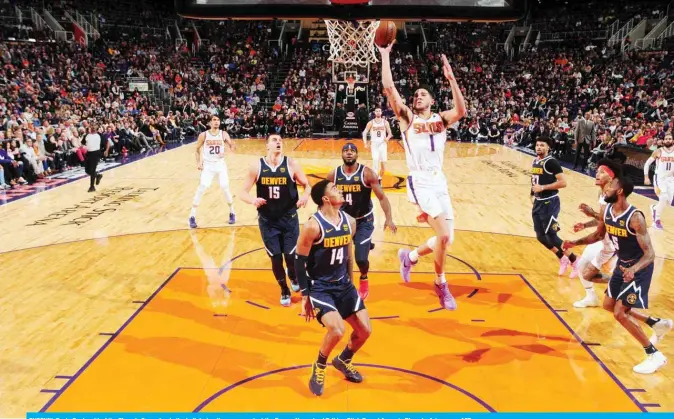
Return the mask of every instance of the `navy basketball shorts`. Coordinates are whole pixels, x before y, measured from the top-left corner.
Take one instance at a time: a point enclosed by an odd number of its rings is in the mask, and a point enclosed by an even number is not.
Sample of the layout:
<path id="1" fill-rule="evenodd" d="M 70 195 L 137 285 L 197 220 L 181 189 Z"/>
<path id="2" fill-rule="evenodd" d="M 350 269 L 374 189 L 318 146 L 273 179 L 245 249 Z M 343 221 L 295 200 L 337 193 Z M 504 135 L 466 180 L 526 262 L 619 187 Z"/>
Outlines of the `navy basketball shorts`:
<path id="1" fill-rule="evenodd" d="M 561 208 L 559 196 L 558 195 L 545 200 L 535 200 L 533 205 L 532 214 L 534 229 L 537 235 L 543 236 L 549 233 L 559 231 L 560 229 L 558 218 Z"/>
<path id="2" fill-rule="evenodd" d="M 354 235 L 355 259 L 357 261 L 361 261 L 368 260 L 374 227 L 374 218 L 373 214 L 372 214 L 356 220 L 356 231 Z"/>
<path id="3" fill-rule="evenodd" d="M 264 246 L 269 256 L 273 256 L 283 254 L 294 254 L 299 236 L 300 229 L 298 216 L 296 210 L 292 211 L 277 219 L 270 219 L 265 217 L 260 214 L 258 217 L 258 222 Z"/>
<path id="4" fill-rule="evenodd" d="M 648 309 L 648 297 L 650 285 L 654 270 L 654 263 L 652 263 L 641 270 L 636 272 L 632 281 L 628 282 L 624 282 L 623 273 L 620 268 L 621 265 L 626 268 L 632 266 L 635 262 L 629 264 L 619 261 L 608 284 L 606 294 L 611 298 L 616 300 L 621 300 L 625 306 L 640 309 Z"/>
<path id="5" fill-rule="evenodd" d="M 316 318 L 321 325 L 323 325 L 321 319 L 325 314 L 333 311 L 337 311 L 342 319 L 346 319 L 357 312 L 365 309 L 365 306 L 351 280 L 332 283 L 321 281 L 313 281 L 310 290 L 310 300 L 315 312 Z"/>

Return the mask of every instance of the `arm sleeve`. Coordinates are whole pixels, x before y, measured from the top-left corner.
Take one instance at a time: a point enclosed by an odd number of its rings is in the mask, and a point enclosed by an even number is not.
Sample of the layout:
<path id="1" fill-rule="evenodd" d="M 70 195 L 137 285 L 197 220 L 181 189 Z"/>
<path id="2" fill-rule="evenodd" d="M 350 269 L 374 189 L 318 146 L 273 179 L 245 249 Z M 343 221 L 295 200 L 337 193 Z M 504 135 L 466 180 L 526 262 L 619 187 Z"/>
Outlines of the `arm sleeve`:
<path id="1" fill-rule="evenodd" d="M 655 160 L 652 156 L 648 158 L 648 159 L 644 165 L 644 177 L 648 177 L 651 165 Z"/>
<path id="2" fill-rule="evenodd" d="M 295 269 L 297 278 L 299 283 L 302 296 L 309 296 L 309 288 L 310 279 L 307 272 L 306 265 L 309 257 L 296 254 L 295 261 Z"/>

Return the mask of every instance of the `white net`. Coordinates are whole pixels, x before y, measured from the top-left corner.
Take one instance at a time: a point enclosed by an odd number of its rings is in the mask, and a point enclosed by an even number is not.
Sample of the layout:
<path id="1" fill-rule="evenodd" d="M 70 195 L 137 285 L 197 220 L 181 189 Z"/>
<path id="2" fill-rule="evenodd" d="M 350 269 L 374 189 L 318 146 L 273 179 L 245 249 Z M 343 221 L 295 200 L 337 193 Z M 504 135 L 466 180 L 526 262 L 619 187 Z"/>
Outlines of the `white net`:
<path id="1" fill-rule="evenodd" d="M 364 65 L 370 63 L 379 62 L 375 52 L 374 39 L 376 31 L 379 26 L 380 21 L 357 21 L 325 20 L 328 31 L 330 46 L 330 60 L 342 62 L 345 66 Z"/>

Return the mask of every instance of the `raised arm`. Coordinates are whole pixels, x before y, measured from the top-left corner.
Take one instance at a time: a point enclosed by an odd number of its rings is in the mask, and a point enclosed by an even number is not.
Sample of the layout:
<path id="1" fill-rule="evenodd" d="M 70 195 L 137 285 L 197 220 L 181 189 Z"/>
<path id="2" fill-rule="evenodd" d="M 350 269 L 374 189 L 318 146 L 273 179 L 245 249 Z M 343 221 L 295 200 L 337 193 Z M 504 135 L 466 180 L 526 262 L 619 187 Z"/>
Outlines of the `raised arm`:
<path id="1" fill-rule="evenodd" d="M 310 197 L 311 191 L 311 186 L 301 166 L 296 159 L 290 158 L 288 163 L 293 173 L 294 177 L 296 183 L 300 185 L 304 188 L 304 192 L 301 197 L 298 198 L 297 207 L 300 208 L 305 207 L 307 202 Z"/>
<path id="2" fill-rule="evenodd" d="M 297 277 L 300 287 L 300 291 L 302 295 L 302 313 L 307 321 L 314 317 L 313 308 L 309 299 L 310 285 L 310 279 L 308 275 L 307 268 L 308 256 L 311 250 L 312 245 L 320 236 L 320 228 L 316 220 L 312 217 L 306 223 L 300 233 L 297 244 L 295 255 L 295 268 Z"/>
<path id="3" fill-rule="evenodd" d="M 401 124 L 401 131 L 405 131 L 411 120 L 411 111 L 404 103 L 402 98 L 396 88 L 394 83 L 390 65 L 390 54 L 393 44 L 392 44 L 385 48 L 377 46 L 381 54 L 382 60 L 381 64 L 382 72 L 382 82 L 385 96 L 387 97 L 389 104 L 398 118 Z"/>
<path id="4" fill-rule="evenodd" d="M 452 92 L 452 96 L 454 104 L 454 109 L 441 112 L 440 115 L 446 127 L 449 127 L 466 115 L 466 109 L 465 100 L 460 88 L 459 88 L 452 69 L 445 55 L 442 55 L 443 67 L 443 71 L 445 78 L 449 81 Z"/>
<path id="5" fill-rule="evenodd" d="M 389 228 L 393 233 L 397 233 L 397 228 L 392 220 L 391 207 L 390 203 L 382 188 L 374 171 L 367 166 L 364 171 L 365 184 L 371 188 L 379 200 L 382 210 L 385 215 L 384 229 Z"/>
<path id="6" fill-rule="evenodd" d="M 259 174 L 260 164 L 259 159 L 257 162 L 250 165 L 248 170 L 244 177 L 244 182 L 239 194 L 240 199 L 245 202 L 253 205 L 257 208 L 265 204 L 266 204 L 266 200 L 260 197 L 254 197 L 251 193 L 250 195 L 250 190 L 257 180 L 258 174 Z"/>

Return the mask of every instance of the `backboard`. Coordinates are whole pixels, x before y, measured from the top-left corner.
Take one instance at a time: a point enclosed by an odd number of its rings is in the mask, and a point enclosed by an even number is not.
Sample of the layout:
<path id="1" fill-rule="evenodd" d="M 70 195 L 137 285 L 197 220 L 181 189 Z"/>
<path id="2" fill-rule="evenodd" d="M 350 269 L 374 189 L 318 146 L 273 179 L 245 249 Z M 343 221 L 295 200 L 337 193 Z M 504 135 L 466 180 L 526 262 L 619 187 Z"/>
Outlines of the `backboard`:
<path id="1" fill-rule="evenodd" d="M 317 18 L 347 20 L 357 20 L 390 19 L 412 21 L 508 21 L 520 19 L 525 15 L 527 0 L 316 0 L 174 0 L 177 12 L 184 17 L 206 19 L 221 19 L 225 18 L 244 19 L 288 19 Z"/>

